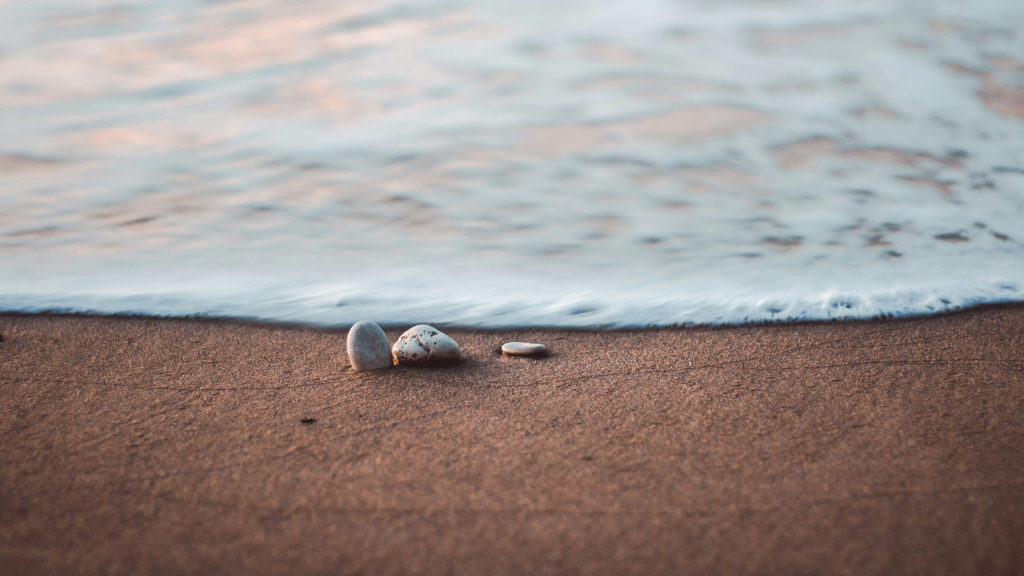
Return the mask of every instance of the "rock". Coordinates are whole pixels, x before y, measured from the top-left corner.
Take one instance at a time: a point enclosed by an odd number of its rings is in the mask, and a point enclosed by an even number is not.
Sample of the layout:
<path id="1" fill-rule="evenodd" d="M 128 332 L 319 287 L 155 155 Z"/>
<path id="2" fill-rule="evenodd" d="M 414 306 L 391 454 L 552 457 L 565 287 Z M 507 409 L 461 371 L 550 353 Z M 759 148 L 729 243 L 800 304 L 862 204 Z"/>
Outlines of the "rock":
<path id="1" fill-rule="evenodd" d="M 537 343 L 513 342 L 509 342 L 502 345 L 501 349 L 504 354 L 515 356 L 534 356 L 541 355 L 546 353 L 546 345 Z"/>
<path id="2" fill-rule="evenodd" d="M 461 352 L 459 345 L 450 337 L 434 327 L 425 324 L 421 324 L 411 328 L 401 335 L 392 348 L 394 359 L 399 363 L 418 363 L 442 360 L 456 360 L 460 358 Z"/>
<path id="3" fill-rule="evenodd" d="M 386 335 L 379 325 L 371 321 L 360 321 L 353 325 L 348 333 L 347 344 L 347 351 L 351 366 L 357 371 L 364 371 L 385 368 L 393 365 L 390 349 L 390 343 Z"/>

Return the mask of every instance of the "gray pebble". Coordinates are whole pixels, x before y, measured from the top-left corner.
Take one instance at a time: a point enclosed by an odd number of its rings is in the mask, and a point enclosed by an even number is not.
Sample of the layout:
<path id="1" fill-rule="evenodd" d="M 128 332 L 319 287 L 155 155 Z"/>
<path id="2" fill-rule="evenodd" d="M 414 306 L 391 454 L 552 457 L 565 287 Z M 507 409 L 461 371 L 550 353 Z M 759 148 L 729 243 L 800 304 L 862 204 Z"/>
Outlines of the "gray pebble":
<path id="1" fill-rule="evenodd" d="M 347 344 L 347 351 L 352 368 L 357 371 L 364 371 L 385 368 L 393 365 L 390 349 L 390 343 L 386 335 L 379 325 L 371 321 L 360 321 L 353 325 L 348 333 Z"/>

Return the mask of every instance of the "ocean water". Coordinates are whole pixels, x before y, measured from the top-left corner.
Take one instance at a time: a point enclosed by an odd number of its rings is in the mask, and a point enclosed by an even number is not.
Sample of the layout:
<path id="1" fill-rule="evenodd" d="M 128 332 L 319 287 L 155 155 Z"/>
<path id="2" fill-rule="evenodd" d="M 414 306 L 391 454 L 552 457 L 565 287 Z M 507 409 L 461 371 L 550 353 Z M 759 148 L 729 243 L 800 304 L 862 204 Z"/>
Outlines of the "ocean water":
<path id="1" fill-rule="evenodd" d="M 338 326 L 366 318 L 385 323 L 431 322 L 474 326 L 619 326 L 749 322 L 924 314 L 983 303 L 1024 300 L 1024 2 L 1017 0 L 573 0 L 540 3 L 507 0 L 398 2 L 153 0 L 137 1 L 8 0 L 0 2 L 0 310 L 226 316 Z"/>

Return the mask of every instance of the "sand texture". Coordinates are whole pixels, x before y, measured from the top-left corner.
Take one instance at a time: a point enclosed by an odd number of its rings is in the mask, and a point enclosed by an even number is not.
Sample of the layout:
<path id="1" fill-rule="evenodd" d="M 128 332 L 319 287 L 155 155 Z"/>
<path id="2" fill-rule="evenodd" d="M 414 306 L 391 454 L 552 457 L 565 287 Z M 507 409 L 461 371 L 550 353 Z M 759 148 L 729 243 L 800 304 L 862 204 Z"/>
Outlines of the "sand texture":
<path id="1" fill-rule="evenodd" d="M 1024 306 L 1003 306 L 938 317 L 894 321 L 603 332 L 550 330 L 471 331 L 443 328 L 460 343 L 467 360 L 456 367 L 353 372 L 345 356 L 345 331 L 200 320 L 0 315 L 0 571 L 4 574 L 789 574 L 798 573 L 1011 574 L 1024 572 Z M 547 343 L 550 354 L 540 359 L 503 357 L 499 345 L 512 340 Z M 392 340 L 405 328 L 387 329 Z"/>

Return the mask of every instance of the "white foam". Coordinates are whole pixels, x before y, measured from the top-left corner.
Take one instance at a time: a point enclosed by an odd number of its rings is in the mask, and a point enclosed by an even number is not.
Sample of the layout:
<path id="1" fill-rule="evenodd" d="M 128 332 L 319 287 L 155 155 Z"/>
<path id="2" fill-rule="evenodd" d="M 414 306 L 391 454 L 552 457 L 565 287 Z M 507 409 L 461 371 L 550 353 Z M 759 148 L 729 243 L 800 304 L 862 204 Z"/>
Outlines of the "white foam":
<path id="1" fill-rule="evenodd" d="M 338 326 L 367 318 L 394 324 L 424 322 L 472 325 L 630 326 L 851 318 L 931 313 L 983 303 L 1024 300 L 1024 114 L 1018 102 L 1024 92 L 1024 4 L 1012 1 L 668 2 L 572 1 L 542 6 L 510 1 L 366 4 L 264 2 L 257 6 L 179 1 L 132 3 L 110 10 L 81 10 L 72 2 L 20 0 L 0 6 L 0 310 L 233 316 Z M 439 279 L 410 303 L 407 288 L 425 274 Z"/>

